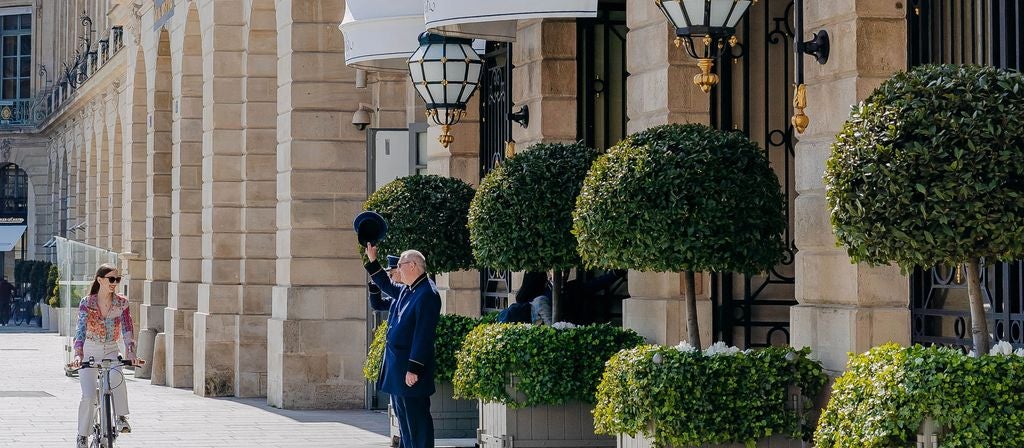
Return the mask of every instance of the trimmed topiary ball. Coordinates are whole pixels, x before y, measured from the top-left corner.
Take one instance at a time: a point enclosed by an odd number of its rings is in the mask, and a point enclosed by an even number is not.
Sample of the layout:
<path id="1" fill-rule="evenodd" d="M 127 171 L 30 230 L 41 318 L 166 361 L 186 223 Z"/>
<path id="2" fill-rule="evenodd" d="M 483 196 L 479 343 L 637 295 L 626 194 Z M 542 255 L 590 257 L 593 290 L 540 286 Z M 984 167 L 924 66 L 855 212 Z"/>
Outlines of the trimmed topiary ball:
<path id="1" fill-rule="evenodd" d="M 434 273 L 449 272 L 473 268 L 473 258 L 469 243 L 469 231 L 467 225 L 467 215 L 474 191 L 471 186 L 460 179 L 433 175 L 415 175 L 397 179 L 390 182 L 370 196 L 364 205 L 364 210 L 374 210 L 387 220 L 389 228 L 387 235 L 379 244 L 379 259 L 384 260 L 386 255 L 397 255 L 406 250 L 414 249 L 423 253 L 426 258 L 429 270 Z"/>
<path id="2" fill-rule="evenodd" d="M 573 208 L 588 169 L 598 155 L 598 150 L 578 144 L 539 144 L 508 159 L 484 178 L 470 207 L 469 217 L 470 237 L 474 255 L 479 265 L 497 269 L 539 271 L 570 269 L 580 264 L 575 240 L 571 232 Z"/>
<path id="3" fill-rule="evenodd" d="M 785 248 L 781 236 L 786 227 L 785 201 L 776 176 L 762 150 L 741 133 L 719 131 L 699 124 L 671 124 L 652 128 L 629 136 L 596 161 L 587 176 L 574 213 L 574 233 L 579 241 L 579 250 L 586 265 L 592 267 L 649 271 L 732 271 L 755 273 L 769 269 L 782 260 Z"/>
<path id="4" fill-rule="evenodd" d="M 1024 77 L 1019 72 L 976 66 L 932 65 L 897 74 L 885 82 L 854 110 L 836 138 L 825 171 L 826 196 L 836 236 L 854 261 L 876 264 L 898 263 L 905 271 L 917 266 L 956 264 L 979 258 L 1007 260 L 1024 256 Z"/>

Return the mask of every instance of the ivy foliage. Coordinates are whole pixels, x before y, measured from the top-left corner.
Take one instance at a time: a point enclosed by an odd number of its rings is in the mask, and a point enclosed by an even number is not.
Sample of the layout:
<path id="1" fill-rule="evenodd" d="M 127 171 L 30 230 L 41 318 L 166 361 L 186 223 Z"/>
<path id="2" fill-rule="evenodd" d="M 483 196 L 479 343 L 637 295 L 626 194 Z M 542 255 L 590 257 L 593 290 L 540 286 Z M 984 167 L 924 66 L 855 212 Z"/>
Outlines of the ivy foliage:
<path id="1" fill-rule="evenodd" d="M 430 273 L 443 273 L 473 268 L 473 258 L 469 243 L 469 233 L 467 225 L 467 215 L 474 191 L 470 185 L 459 179 L 432 175 L 415 175 L 396 179 L 372 194 L 364 204 L 364 210 L 374 210 L 388 222 L 388 234 L 378 245 L 378 258 L 384 260 L 386 255 L 399 255 L 406 250 L 414 249 L 424 253 Z M 365 247 L 359 250 L 364 253 Z"/>
<path id="2" fill-rule="evenodd" d="M 905 348 L 891 343 L 850 358 L 845 373 L 834 382 L 830 400 L 820 419 L 815 435 L 815 446 L 826 448 L 868 448 L 912 445 L 916 433 L 926 416 L 932 417 L 943 431 L 940 441 L 941 447 L 1024 447 L 1024 356 L 987 355 L 976 358 L 966 356 L 957 350 L 916 346 Z"/>
<path id="3" fill-rule="evenodd" d="M 809 348 L 797 351 L 790 348 L 773 347 L 751 352 L 708 355 L 698 351 L 682 351 L 671 347 L 644 345 L 619 352 L 609 360 L 597 392 L 597 404 L 594 414 L 596 432 L 607 434 L 626 433 L 633 436 L 642 433 L 653 440 L 654 446 L 701 446 L 708 444 L 744 443 L 751 447 L 759 439 L 782 433 L 794 439 L 809 438 L 811 428 L 803 426 L 800 414 L 787 408 L 789 385 L 801 387 L 806 410 L 813 406 L 813 399 L 822 391 L 827 378 L 820 364 L 809 358 Z"/>
<path id="4" fill-rule="evenodd" d="M 47 295 L 47 303 L 53 308 L 59 308 L 61 304 L 61 298 L 60 277 L 59 271 L 57 265 L 55 264 L 50 266 L 46 285 L 48 294 Z"/>
<path id="5" fill-rule="evenodd" d="M 473 253 L 479 265 L 497 269 L 520 271 L 566 270 L 580 265 L 576 239 L 571 233 L 572 211 L 587 171 L 598 155 L 598 151 L 577 143 L 573 144 L 539 144 L 506 160 L 483 179 L 470 207 L 469 214 L 470 237 Z"/>
<path id="6" fill-rule="evenodd" d="M 878 264 L 898 263 L 906 272 L 916 266 L 959 263 L 978 258 L 1009 260 L 1024 257 L 1024 77 L 1018 72 L 978 66 L 930 65 L 899 73 L 883 83 L 862 104 L 855 106 L 835 141 L 825 169 L 826 196 L 836 237 L 854 261 Z"/>
<path id="7" fill-rule="evenodd" d="M 764 271 L 781 261 L 785 249 L 781 236 L 785 229 L 785 202 L 777 178 L 764 154 L 755 143 L 739 133 L 719 131 L 700 124 L 671 124 L 651 128 L 629 136 L 596 161 L 588 174 L 576 203 L 573 232 L 579 241 L 579 251 L 587 267 L 652 271 L 734 271 L 752 273 Z"/>
<path id="8" fill-rule="evenodd" d="M 461 346 L 466 336 L 473 328 L 482 323 L 483 318 L 479 319 L 460 315 L 448 314 L 442 314 L 437 325 L 435 343 L 435 371 L 434 378 L 436 383 L 451 383 L 456 367 L 456 353 Z M 364 377 L 371 381 L 376 381 L 382 365 L 388 324 L 384 322 L 378 326 L 371 344 L 363 368 Z"/>
<path id="9" fill-rule="evenodd" d="M 454 379 L 455 397 L 503 403 L 513 408 L 543 405 L 558 405 L 571 401 L 595 403 L 595 393 L 607 360 L 619 350 L 643 344 L 643 338 L 631 330 L 605 325 L 594 325 L 563 329 L 525 324 L 491 324 L 478 326 L 467 336 L 462 348 L 457 354 L 458 364 Z"/>

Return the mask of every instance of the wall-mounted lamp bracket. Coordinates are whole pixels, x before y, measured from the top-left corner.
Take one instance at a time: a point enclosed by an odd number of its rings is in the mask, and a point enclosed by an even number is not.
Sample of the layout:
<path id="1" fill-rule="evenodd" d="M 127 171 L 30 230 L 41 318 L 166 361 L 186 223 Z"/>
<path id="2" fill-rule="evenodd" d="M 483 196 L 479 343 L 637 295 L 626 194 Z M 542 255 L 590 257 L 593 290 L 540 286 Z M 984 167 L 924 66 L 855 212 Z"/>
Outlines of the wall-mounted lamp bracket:
<path id="1" fill-rule="evenodd" d="M 830 41 L 829 36 L 826 30 L 821 30 L 814 34 L 814 37 L 810 40 L 800 43 L 799 51 L 807 55 L 814 56 L 818 63 L 823 65 L 828 62 L 830 51 Z"/>
<path id="2" fill-rule="evenodd" d="M 523 105 L 518 112 L 512 112 L 509 116 L 511 121 L 518 123 L 522 128 L 527 128 L 529 124 L 529 109 L 528 105 Z"/>

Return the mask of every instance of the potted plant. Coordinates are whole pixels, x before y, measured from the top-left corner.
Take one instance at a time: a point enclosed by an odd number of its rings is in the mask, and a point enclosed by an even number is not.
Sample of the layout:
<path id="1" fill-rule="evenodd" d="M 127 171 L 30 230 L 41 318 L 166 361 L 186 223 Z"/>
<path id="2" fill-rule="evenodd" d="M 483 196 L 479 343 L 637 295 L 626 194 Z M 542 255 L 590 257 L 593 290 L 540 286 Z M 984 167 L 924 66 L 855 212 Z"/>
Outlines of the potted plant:
<path id="1" fill-rule="evenodd" d="M 874 348 L 863 354 L 851 356 L 844 373 L 834 383 L 829 401 L 820 419 L 814 436 L 815 446 L 823 448 L 875 448 L 913 445 L 918 430 L 927 419 L 941 428 L 938 443 L 944 447 L 1024 447 L 1024 350 L 1015 350 L 1005 341 L 996 345 L 987 356 L 971 357 L 956 349 L 915 346 L 907 347 L 889 344 Z"/>
<path id="2" fill-rule="evenodd" d="M 930 65 L 894 75 L 855 108 L 837 136 L 825 169 L 826 196 L 836 237 L 854 262 L 883 265 L 895 262 L 905 272 L 918 266 L 929 267 L 942 264 L 966 267 L 973 343 L 978 354 L 988 353 L 990 340 L 979 280 L 982 262 L 1015 260 L 1024 255 L 1024 120 L 1024 77 L 1018 72 L 978 66 Z"/>
<path id="3" fill-rule="evenodd" d="M 576 326 L 563 322 L 548 326 L 521 324 L 497 324 L 481 325 L 470 331 L 457 355 L 458 362 L 454 377 L 455 392 L 458 397 L 475 398 L 481 401 L 481 415 L 478 441 L 481 447 L 507 446 L 508 441 L 525 446 L 544 446 L 545 441 L 556 440 L 564 446 L 615 446 L 614 438 L 594 434 L 592 413 L 596 389 L 607 360 L 618 351 L 642 344 L 644 340 L 633 331 L 607 325 Z M 517 422 L 534 422 L 528 425 Z"/>
<path id="4" fill-rule="evenodd" d="M 777 179 L 764 153 L 756 144 L 740 133 L 719 131 L 700 124 L 669 124 L 634 133 L 612 148 L 595 162 L 586 177 L 573 214 L 573 231 L 579 242 L 579 252 L 588 267 L 664 272 L 683 271 L 687 289 L 688 342 L 695 347 L 700 347 L 694 281 L 694 271 L 732 271 L 752 274 L 768 270 L 782 260 L 785 248 L 781 236 L 786 227 L 785 202 Z"/>
<path id="5" fill-rule="evenodd" d="M 431 413 L 434 420 L 436 438 L 471 438 L 476 436 L 478 417 L 477 401 L 473 400 L 458 400 L 452 398 L 454 394 L 452 382 L 456 366 L 456 353 L 468 333 L 475 327 L 485 321 L 484 319 L 444 313 L 439 319 L 435 344 L 435 354 L 436 370 L 434 379 L 437 389 L 436 395 L 441 399 L 431 401 Z M 377 329 L 369 349 L 363 369 L 364 376 L 371 382 L 376 382 L 383 360 L 383 354 L 387 331 L 387 323 L 383 322 Z M 391 417 L 392 426 L 391 433 L 393 437 L 398 435 L 397 420 Z"/>
<path id="6" fill-rule="evenodd" d="M 424 254 L 430 274 L 439 274 L 472 268 L 474 263 L 469 243 L 467 216 L 474 189 L 461 179 L 432 175 L 413 175 L 393 180 L 372 194 L 364 204 L 364 210 L 374 210 L 388 222 L 388 234 L 378 245 L 378 258 L 384 260 L 387 254 L 399 256 L 404 250 L 415 249 Z M 436 427 L 435 436 L 443 438 L 466 438 L 475 436 L 477 413 L 475 401 L 454 399 L 451 383 L 451 373 L 454 369 L 454 351 L 461 342 L 459 334 L 464 335 L 472 318 L 461 316 L 442 315 L 437 328 L 436 353 L 438 363 L 435 375 L 436 398 L 431 401 L 431 412 Z M 375 381 L 382 359 L 386 323 L 377 329 L 364 369 L 366 377 Z M 392 437 L 398 437 L 397 425 L 392 424 Z"/>
<path id="7" fill-rule="evenodd" d="M 745 352 L 718 342 L 702 352 L 684 342 L 676 347 L 646 345 L 621 351 L 609 360 L 597 392 L 597 405 L 594 412 L 597 431 L 606 434 L 619 434 L 619 447 L 645 446 L 638 436 L 648 439 L 653 446 L 669 447 L 703 446 L 707 444 L 741 443 L 751 446 L 775 436 L 771 446 L 787 446 L 786 438 L 793 440 L 793 446 L 810 436 L 812 426 L 806 425 L 804 413 L 813 406 L 813 400 L 823 389 L 827 378 L 820 363 L 809 358 L 809 349 L 795 350 L 791 348 L 773 347 Z M 793 398 L 798 398 L 799 407 L 793 407 Z"/>
<path id="8" fill-rule="evenodd" d="M 469 214 L 470 242 L 478 265 L 498 270 L 519 271 L 554 271 L 554 286 L 552 290 L 552 306 L 553 322 L 559 322 L 564 304 L 560 299 L 567 271 L 580 265 L 576 238 L 571 234 L 573 208 L 587 171 L 598 155 L 598 151 L 578 143 L 570 144 L 535 144 L 527 150 L 510 157 L 483 179 L 470 207 Z"/>

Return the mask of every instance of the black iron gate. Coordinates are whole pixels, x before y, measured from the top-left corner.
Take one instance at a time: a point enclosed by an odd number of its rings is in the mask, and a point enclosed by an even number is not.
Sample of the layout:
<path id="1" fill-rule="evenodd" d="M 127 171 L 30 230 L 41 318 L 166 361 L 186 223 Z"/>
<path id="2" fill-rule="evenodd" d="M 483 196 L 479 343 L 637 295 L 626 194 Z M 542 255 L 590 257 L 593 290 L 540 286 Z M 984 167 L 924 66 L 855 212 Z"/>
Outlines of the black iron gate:
<path id="1" fill-rule="evenodd" d="M 934 63 L 977 64 L 1020 70 L 1024 65 L 1024 0 L 912 0 L 908 17 L 909 43 L 908 63 L 912 66 Z M 968 348 L 974 345 L 969 332 L 970 316 L 965 276 L 969 274 L 964 266 L 939 266 L 931 268 L 917 268 L 911 276 L 911 342 Z M 994 339 L 1008 341 L 1018 347 L 1024 347 L 1024 265 L 1019 262 L 983 265 L 980 273 L 982 292 L 987 306 L 989 323 Z"/>
<path id="2" fill-rule="evenodd" d="M 712 127 L 744 133 L 766 150 L 787 199 L 787 229 L 784 236 L 787 248 L 785 260 L 765 275 L 748 276 L 737 273 L 720 273 L 712 276 L 713 334 L 715 339 L 745 348 L 789 344 L 789 322 L 790 307 L 796 304 L 794 258 L 796 251 L 793 235 L 793 202 L 795 198 L 794 169 L 794 132 L 788 118 L 792 115 L 793 73 L 792 28 L 793 0 L 764 0 L 751 9 L 737 29 L 739 44 L 715 65 L 722 82 L 712 90 L 711 105 Z"/>
<path id="3" fill-rule="evenodd" d="M 511 44 L 498 42 L 488 42 L 484 58 L 484 70 L 480 85 L 480 173 L 481 179 L 505 159 L 505 147 L 512 137 L 510 113 L 512 104 L 511 93 L 512 73 Z M 489 269 L 481 269 L 481 311 L 485 313 L 506 308 L 511 287 L 511 277 L 509 271 L 496 271 Z"/>

